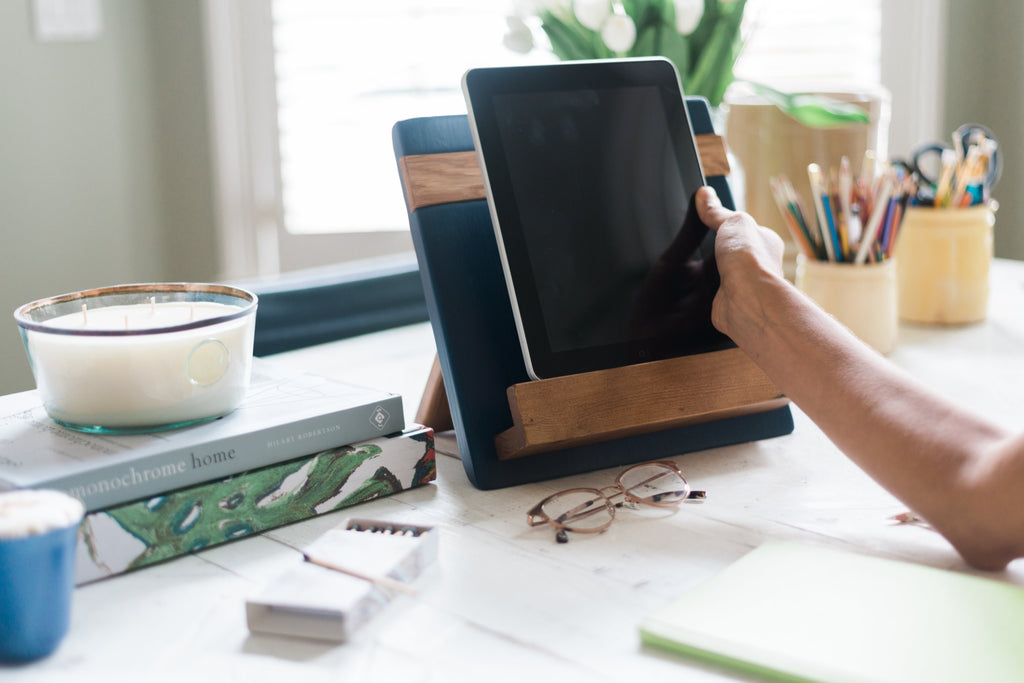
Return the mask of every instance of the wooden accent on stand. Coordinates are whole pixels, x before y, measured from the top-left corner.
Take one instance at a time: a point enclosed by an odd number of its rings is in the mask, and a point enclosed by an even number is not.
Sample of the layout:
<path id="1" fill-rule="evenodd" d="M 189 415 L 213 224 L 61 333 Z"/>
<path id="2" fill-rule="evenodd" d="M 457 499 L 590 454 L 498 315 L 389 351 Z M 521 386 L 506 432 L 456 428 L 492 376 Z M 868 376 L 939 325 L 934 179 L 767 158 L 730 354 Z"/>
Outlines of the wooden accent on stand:
<path id="1" fill-rule="evenodd" d="M 415 421 L 422 425 L 431 427 L 437 433 L 453 429 L 453 423 L 440 367 L 439 358 L 435 355 L 428 377 L 427 383 L 416 414 Z"/>
<path id="2" fill-rule="evenodd" d="M 714 134 L 702 134 L 694 136 L 698 153 L 700 157 L 704 176 L 708 177 L 729 175 L 730 168 L 724 140 L 721 136 Z"/>
<path id="3" fill-rule="evenodd" d="M 788 400 L 742 350 L 735 348 L 629 366 L 517 384 L 507 389 L 514 426 L 496 437 L 495 444 L 499 459 L 504 460 L 591 443 L 774 409 L 787 404 Z"/>
<path id="4" fill-rule="evenodd" d="M 399 159 L 399 163 L 409 211 L 414 211 L 422 207 L 468 200 L 485 199 L 486 193 L 475 150 L 470 151 L 404 156 Z"/>
<path id="5" fill-rule="evenodd" d="M 404 156 L 399 159 L 409 212 L 423 207 L 454 202 L 484 199 L 486 194 L 475 151 L 470 151 Z M 702 134 L 695 137 L 705 176 L 728 175 L 729 167 L 723 137 L 713 134 Z"/>

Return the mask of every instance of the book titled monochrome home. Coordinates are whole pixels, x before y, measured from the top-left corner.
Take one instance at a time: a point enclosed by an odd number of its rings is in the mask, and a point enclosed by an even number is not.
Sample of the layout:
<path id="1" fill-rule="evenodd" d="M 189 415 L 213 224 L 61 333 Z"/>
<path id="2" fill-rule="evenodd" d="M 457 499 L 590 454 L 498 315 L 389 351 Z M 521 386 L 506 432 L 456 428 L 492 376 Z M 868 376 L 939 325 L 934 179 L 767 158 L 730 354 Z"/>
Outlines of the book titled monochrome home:
<path id="1" fill-rule="evenodd" d="M 260 533 L 274 528 L 425 485 L 437 478 L 433 429 L 413 423 L 402 432 L 328 450 L 135 501 L 88 513 L 80 526 L 75 573 L 76 585 L 112 576 Z"/>
<path id="2" fill-rule="evenodd" d="M 287 460 L 401 431 L 405 423 L 400 395 L 346 384 L 314 375 L 283 376 L 261 362 L 254 365 L 252 382 L 243 403 L 232 413 L 205 424 L 154 433 L 122 435 L 90 434 L 68 430 L 49 419 L 35 390 L 0 397 L 0 490 L 14 488 L 49 488 L 62 490 L 82 500 L 89 511 L 96 510 Z"/>

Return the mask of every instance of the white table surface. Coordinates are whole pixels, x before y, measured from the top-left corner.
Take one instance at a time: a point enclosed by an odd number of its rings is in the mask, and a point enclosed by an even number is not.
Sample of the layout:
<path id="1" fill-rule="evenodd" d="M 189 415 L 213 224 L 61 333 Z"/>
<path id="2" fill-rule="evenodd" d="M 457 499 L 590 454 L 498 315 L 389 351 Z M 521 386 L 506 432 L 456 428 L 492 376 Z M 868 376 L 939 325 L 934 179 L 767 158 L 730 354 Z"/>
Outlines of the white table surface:
<path id="1" fill-rule="evenodd" d="M 594 536 L 572 535 L 569 544 L 555 544 L 553 530 L 526 526 L 525 511 L 546 495 L 564 487 L 609 485 L 619 468 L 496 491 L 478 491 L 467 482 L 452 435 L 438 437 L 438 479 L 434 484 L 76 589 L 70 634 L 53 657 L 27 667 L 0 668 L 0 680 L 391 681 L 523 681 L 528 679 L 607 681 L 681 680 L 696 681 L 748 680 L 736 674 L 643 648 L 636 628 L 642 617 L 715 574 L 767 539 L 790 540 L 969 572 L 953 549 L 935 533 L 917 526 L 894 524 L 887 518 L 906 509 L 845 459 L 799 409 L 794 408 L 796 428 L 792 435 L 675 457 L 694 486 L 709 490 L 708 501 L 654 520 L 624 508 L 609 531 Z M 419 595 L 398 597 L 347 643 L 337 644 L 249 634 L 245 619 L 245 598 L 301 560 L 298 553 L 280 542 L 302 546 L 352 515 L 431 525 L 440 531 L 440 561 L 417 582 Z M 1024 427 L 1024 263 L 996 261 L 988 322 L 955 329 L 902 325 L 899 346 L 889 358 L 942 391 L 1014 428 Z M 276 356 L 280 363 L 402 392 L 411 421 L 435 350 L 428 325 L 417 325 Z M 1024 562 L 1016 561 L 1006 572 L 982 574 L 1024 587 Z"/>

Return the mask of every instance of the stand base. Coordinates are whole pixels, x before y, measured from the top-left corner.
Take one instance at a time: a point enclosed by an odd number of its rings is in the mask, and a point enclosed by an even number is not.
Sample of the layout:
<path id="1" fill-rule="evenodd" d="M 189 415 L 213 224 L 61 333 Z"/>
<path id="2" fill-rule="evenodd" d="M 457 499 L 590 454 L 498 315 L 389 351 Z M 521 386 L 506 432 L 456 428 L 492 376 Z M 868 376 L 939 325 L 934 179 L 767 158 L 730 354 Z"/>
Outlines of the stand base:
<path id="1" fill-rule="evenodd" d="M 498 458 L 504 460 L 555 450 L 764 411 L 784 406 L 789 402 L 768 378 L 740 349 L 724 350 L 605 370 L 516 384 L 507 390 L 513 426 L 496 437 L 495 446 Z"/>

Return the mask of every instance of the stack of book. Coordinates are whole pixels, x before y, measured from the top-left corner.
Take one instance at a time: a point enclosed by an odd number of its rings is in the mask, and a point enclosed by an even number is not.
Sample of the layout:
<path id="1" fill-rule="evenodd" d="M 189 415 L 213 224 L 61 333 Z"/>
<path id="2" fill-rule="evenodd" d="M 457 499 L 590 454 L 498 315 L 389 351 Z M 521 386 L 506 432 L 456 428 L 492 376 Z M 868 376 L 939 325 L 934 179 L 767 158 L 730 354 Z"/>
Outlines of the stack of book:
<path id="1" fill-rule="evenodd" d="M 0 488 L 50 488 L 67 492 L 85 502 L 87 513 L 80 531 L 75 583 L 82 584 L 427 483 L 436 477 L 433 430 L 419 425 L 405 425 L 401 396 L 349 385 L 313 375 L 286 376 L 257 362 L 248 395 L 239 408 L 218 420 L 180 429 L 136 435 L 87 434 L 62 428 L 47 417 L 36 390 L 0 397 Z"/>

